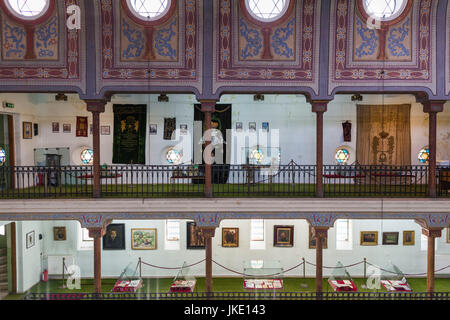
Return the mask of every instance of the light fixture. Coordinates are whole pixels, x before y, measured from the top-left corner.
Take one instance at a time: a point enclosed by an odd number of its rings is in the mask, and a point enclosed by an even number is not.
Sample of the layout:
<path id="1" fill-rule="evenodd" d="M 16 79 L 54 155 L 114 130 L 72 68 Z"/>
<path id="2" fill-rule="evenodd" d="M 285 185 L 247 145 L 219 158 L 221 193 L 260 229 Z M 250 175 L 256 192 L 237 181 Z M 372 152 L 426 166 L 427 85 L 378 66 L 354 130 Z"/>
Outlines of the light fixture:
<path id="1" fill-rule="evenodd" d="M 363 101 L 363 99 L 362 95 L 358 94 L 354 94 L 353 96 L 352 94 L 351 101 Z"/>
<path id="2" fill-rule="evenodd" d="M 264 95 L 262 94 L 255 94 L 254 97 L 254 101 L 264 101 Z"/>
<path id="3" fill-rule="evenodd" d="M 160 94 L 158 97 L 158 102 L 169 102 L 169 97 L 165 94 Z"/>
<path id="4" fill-rule="evenodd" d="M 55 96 L 55 100 L 58 101 L 68 101 L 68 99 L 67 95 L 66 95 L 63 93 L 59 93 Z"/>

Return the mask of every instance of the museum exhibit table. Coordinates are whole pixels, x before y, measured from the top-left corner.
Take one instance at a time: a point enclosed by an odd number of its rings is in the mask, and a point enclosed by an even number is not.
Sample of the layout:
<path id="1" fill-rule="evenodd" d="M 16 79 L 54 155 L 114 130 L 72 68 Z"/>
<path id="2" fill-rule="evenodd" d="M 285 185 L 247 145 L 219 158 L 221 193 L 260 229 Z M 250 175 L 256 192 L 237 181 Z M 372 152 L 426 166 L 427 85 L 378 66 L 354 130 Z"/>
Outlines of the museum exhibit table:
<path id="1" fill-rule="evenodd" d="M 328 280 L 329 283 L 335 292 L 340 292 L 349 291 L 353 292 L 357 291 L 357 288 L 350 275 L 346 269 L 341 262 L 338 262 L 336 266 L 333 270 L 331 275 Z"/>
<path id="2" fill-rule="evenodd" d="M 253 290 L 260 290 L 271 289 L 275 290 L 284 288 L 283 283 L 283 268 L 280 261 L 251 260 L 244 261 L 243 273 L 244 275 L 244 289 Z"/>
<path id="3" fill-rule="evenodd" d="M 196 284 L 196 280 L 194 276 L 190 274 L 190 268 L 188 267 L 186 262 L 184 262 L 182 267 L 179 270 L 172 283 L 170 287 L 169 292 L 173 293 L 182 292 L 194 292 Z"/>
<path id="4" fill-rule="evenodd" d="M 137 268 L 132 269 L 132 263 L 129 263 L 125 269 L 124 269 L 119 278 L 116 282 L 111 292 L 121 293 L 130 292 L 137 292 L 143 286 L 143 282 L 137 272 Z"/>
<path id="5" fill-rule="evenodd" d="M 387 266 L 382 269 L 380 281 L 383 287 L 389 292 L 413 292 L 407 281 L 404 275 L 400 269 L 394 264 L 391 263 Z"/>

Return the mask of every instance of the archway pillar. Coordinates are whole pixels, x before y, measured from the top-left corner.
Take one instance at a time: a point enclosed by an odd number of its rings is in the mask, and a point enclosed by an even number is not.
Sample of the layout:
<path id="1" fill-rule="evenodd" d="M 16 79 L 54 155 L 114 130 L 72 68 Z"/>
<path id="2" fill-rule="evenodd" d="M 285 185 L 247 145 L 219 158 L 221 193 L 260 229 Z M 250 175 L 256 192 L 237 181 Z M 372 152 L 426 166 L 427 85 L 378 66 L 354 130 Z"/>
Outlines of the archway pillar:
<path id="1" fill-rule="evenodd" d="M 316 113 L 316 197 L 323 198 L 324 194 L 323 187 L 323 115 L 327 110 L 327 106 L 330 101 L 316 101 L 314 100 L 310 102 L 312 106 L 312 112 Z"/>

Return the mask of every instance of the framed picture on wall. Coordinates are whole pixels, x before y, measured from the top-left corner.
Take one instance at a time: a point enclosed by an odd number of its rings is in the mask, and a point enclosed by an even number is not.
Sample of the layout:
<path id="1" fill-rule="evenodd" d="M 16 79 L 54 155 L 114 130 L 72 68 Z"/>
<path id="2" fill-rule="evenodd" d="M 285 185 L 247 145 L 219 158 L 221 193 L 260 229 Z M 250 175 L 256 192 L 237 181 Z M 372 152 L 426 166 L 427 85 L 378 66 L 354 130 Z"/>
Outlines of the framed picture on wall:
<path id="1" fill-rule="evenodd" d="M 66 227 L 54 227 L 53 230 L 54 237 L 54 241 L 62 241 L 66 240 Z"/>
<path id="2" fill-rule="evenodd" d="M 39 127 L 38 123 L 34 123 L 33 126 L 34 136 L 38 136 L 39 132 Z"/>
<path id="3" fill-rule="evenodd" d="M 149 125 L 150 135 L 157 135 L 157 124 L 151 124 Z"/>
<path id="4" fill-rule="evenodd" d="M 71 124 L 63 124 L 63 133 L 71 133 Z"/>
<path id="5" fill-rule="evenodd" d="M 32 122 L 23 122 L 23 139 L 32 139 Z"/>
<path id="6" fill-rule="evenodd" d="M 283 226 L 275 225 L 274 228 L 274 246 L 277 247 L 292 247 L 293 245 L 294 226 Z"/>
<path id="7" fill-rule="evenodd" d="M 205 239 L 202 232 L 201 228 L 196 226 L 195 222 L 187 222 L 187 249 L 204 249 L 205 247 Z"/>
<path id="8" fill-rule="evenodd" d="M 269 132 L 269 122 L 263 122 L 262 124 L 262 128 L 263 132 Z"/>
<path id="9" fill-rule="evenodd" d="M 180 132 L 182 135 L 186 135 L 188 132 L 188 128 L 187 124 L 181 124 L 180 127 Z"/>
<path id="10" fill-rule="evenodd" d="M 110 126 L 101 126 L 100 129 L 100 134 L 103 135 L 110 135 Z"/>
<path id="11" fill-rule="evenodd" d="M 399 233 L 400 232 L 383 232 L 383 242 L 382 240 L 383 245 L 398 245 Z"/>
<path id="12" fill-rule="evenodd" d="M 313 235 L 312 231 L 312 227 L 310 225 L 309 227 L 309 249 L 316 249 L 316 239 Z M 322 247 L 323 249 L 327 249 L 328 247 L 328 236 L 324 237 L 326 238 L 322 238 Z"/>
<path id="13" fill-rule="evenodd" d="M 59 126 L 59 122 L 52 122 L 52 132 L 55 133 L 59 133 L 60 130 Z"/>
<path id="14" fill-rule="evenodd" d="M 222 247 L 238 247 L 239 245 L 239 228 L 222 228 Z"/>
<path id="15" fill-rule="evenodd" d="M 256 132 L 256 122 L 249 122 L 249 132 Z"/>
<path id="16" fill-rule="evenodd" d="M 236 122 L 236 131 L 238 132 L 242 132 L 243 128 L 243 123 L 241 122 Z"/>
<path id="17" fill-rule="evenodd" d="M 132 250 L 156 250 L 157 246 L 157 229 L 153 228 L 142 228 L 138 229 L 131 229 L 131 246 Z"/>
<path id="18" fill-rule="evenodd" d="M 403 244 L 404 246 L 413 245 L 415 244 L 415 231 L 403 231 Z"/>
<path id="19" fill-rule="evenodd" d="M 76 136 L 79 137 L 87 137 L 88 135 L 88 117 L 76 117 Z"/>
<path id="20" fill-rule="evenodd" d="M 109 224 L 111 225 L 107 226 L 106 233 L 104 237 L 103 238 L 103 250 L 125 250 L 125 224 Z"/>
<path id="21" fill-rule="evenodd" d="M 378 231 L 361 231 L 360 234 L 360 245 L 363 246 L 374 246 L 378 245 Z"/>
<path id="22" fill-rule="evenodd" d="M 35 244 L 35 231 L 32 231 L 26 234 L 26 248 L 28 249 L 34 246 Z"/>

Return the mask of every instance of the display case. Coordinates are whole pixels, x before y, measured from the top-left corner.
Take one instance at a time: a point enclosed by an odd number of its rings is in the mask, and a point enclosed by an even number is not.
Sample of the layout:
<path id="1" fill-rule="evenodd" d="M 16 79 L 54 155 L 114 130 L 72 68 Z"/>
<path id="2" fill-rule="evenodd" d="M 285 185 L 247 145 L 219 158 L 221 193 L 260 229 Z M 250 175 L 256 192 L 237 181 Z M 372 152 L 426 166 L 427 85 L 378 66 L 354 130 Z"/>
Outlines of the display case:
<path id="1" fill-rule="evenodd" d="M 251 260 L 244 261 L 243 273 L 244 275 L 244 289 L 253 290 L 265 290 L 270 289 L 276 290 L 283 289 L 283 268 L 280 261 Z"/>
<path id="2" fill-rule="evenodd" d="M 355 292 L 353 291 L 357 291 L 357 288 L 347 270 L 340 261 L 339 261 L 333 270 L 332 273 L 329 278 L 328 281 L 333 290 L 337 292 L 350 291 Z"/>
<path id="3" fill-rule="evenodd" d="M 392 292 L 413 292 L 409 285 L 403 273 L 396 265 L 390 263 L 381 270 L 381 276 L 380 281 L 382 285 L 387 291 Z"/>
<path id="4" fill-rule="evenodd" d="M 194 292 L 196 284 L 196 279 L 190 272 L 190 267 L 188 267 L 186 262 L 184 262 L 183 265 L 178 272 L 173 281 L 169 291 L 173 293 L 180 292 Z"/>
<path id="5" fill-rule="evenodd" d="M 119 278 L 116 282 L 111 292 L 118 292 L 116 293 L 125 292 L 136 292 L 143 287 L 143 282 L 141 278 L 138 273 L 138 269 L 133 267 L 132 263 L 129 263 L 125 269 L 122 272 Z"/>

